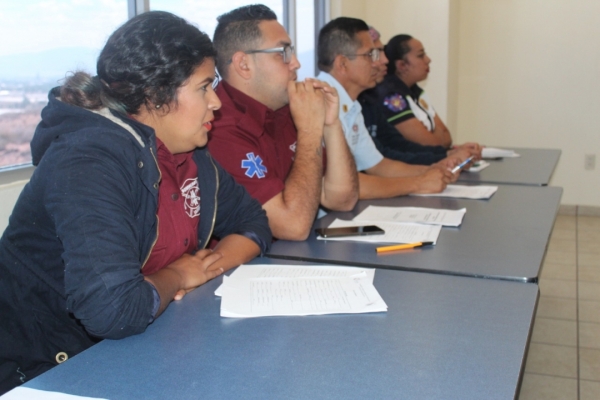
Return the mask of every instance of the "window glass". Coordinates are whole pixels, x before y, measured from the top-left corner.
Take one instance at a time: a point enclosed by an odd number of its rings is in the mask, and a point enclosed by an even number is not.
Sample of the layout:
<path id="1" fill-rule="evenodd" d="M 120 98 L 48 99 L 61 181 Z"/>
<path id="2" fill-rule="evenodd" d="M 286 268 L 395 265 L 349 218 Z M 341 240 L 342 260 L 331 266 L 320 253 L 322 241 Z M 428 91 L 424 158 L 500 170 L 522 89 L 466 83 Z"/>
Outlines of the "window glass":
<path id="1" fill-rule="evenodd" d="M 107 38 L 116 28 L 127 20 L 127 0 L 21 0 L 0 2 L 0 35 L 2 42 L 0 49 L 0 167 L 31 162 L 29 144 L 36 126 L 40 119 L 40 112 L 47 102 L 47 93 L 52 87 L 57 86 L 69 71 L 82 70 L 95 74 L 96 59 Z"/>
<path id="2" fill-rule="evenodd" d="M 298 80 L 302 80 L 306 77 L 315 77 L 315 18 L 314 1 L 296 1 L 296 46 L 297 56 L 301 64 L 301 67 L 298 72 Z"/>
<path id="3" fill-rule="evenodd" d="M 217 23 L 216 18 L 220 15 L 239 7 L 250 4 L 254 4 L 258 3 L 266 5 L 274 11 L 278 17 L 278 21 L 283 24 L 283 0 L 263 0 L 259 1 L 237 0 L 230 0 L 222 3 L 219 1 L 177 0 L 150 0 L 150 9 L 167 11 L 180 16 L 184 18 L 188 21 L 196 24 L 200 30 L 208 34 L 211 39 L 212 39 Z"/>

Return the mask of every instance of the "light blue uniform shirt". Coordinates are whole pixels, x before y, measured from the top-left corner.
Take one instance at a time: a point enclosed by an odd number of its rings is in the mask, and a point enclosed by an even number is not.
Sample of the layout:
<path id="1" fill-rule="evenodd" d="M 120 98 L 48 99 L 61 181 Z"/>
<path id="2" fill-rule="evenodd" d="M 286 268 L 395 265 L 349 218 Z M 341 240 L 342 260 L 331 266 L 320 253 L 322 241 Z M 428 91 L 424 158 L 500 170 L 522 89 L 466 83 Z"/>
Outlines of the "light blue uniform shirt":
<path id="1" fill-rule="evenodd" d="M 337 90 L 340 102 L 340 106 L 339 117 L 341 121 L 346 140 L 352 154 L 353 154 L 358 171 L 362 171 L 370 168 L 376 165 L 383 160 L 383 156 L 377 149 L 365 125 L 362 113 L 362 108 L 359 102 L 352 100 L 342 85 L 331 75 L 325 72 L 320 72 L 317 78 L 318 79 L 328 83 Z"/>

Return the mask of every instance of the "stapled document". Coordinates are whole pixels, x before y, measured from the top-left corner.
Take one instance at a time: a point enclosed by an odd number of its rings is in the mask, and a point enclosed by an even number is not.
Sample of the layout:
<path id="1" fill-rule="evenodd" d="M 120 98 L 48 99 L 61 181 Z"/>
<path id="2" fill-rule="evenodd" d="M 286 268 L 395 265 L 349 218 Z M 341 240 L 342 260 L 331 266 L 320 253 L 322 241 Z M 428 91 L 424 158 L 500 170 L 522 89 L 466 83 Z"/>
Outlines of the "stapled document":
<path id="1" fill-rule="evenodd" d="M 456 185 L 447 185 L 446 189 L 440 193 L 430 194 L 411 194 L 412 196 L 435 197 L 467 198 L 470 199 L 489 199 L 498 190 L 498 186 L 490 186 L 480 185 L 476 186 Z"/>
<path id="2" fill-rule="evenodd" d="M 374 269 L 345 267 L 282 265 L 242 265 L 226 279 L 218 290 L 222 294 L 221 307 L 221 317 L 244 318 L 270 316 L 315 315 L 349 313 L 387 312 L 387 306 L 373 285 Z"/>
<path id="3" fill-rule="evenodd" d="M 461 225 L 463 217 L 466 212 L 466 208 L 456 210 L 410 207 L 395 207 L 373 206 L 369 206 L 353 219 L 353 221 L 367 221 L 379 223 L 380 222 L 407 222 L 456 227 Z"/>
<path id="4" fill-rule="evenodd" d="M 520 157 L 520 155 L 513 150 L 497 148 L 487 147 L 482 148 L 482 158 L 511 158 Z"/>

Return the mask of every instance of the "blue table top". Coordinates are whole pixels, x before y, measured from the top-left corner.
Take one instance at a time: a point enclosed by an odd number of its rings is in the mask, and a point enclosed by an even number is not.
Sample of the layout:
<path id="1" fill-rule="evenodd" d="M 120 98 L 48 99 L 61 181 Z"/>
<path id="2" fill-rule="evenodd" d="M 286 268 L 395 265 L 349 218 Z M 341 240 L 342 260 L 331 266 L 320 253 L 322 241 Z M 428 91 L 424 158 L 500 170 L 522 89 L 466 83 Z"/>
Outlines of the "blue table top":
<path id="1" fill-rule="evenodd" d="M 560 157 L 561 151 L 556 149 L 511 148 L 522 156 L 515 158 L 505 158 L 497 160 L 485 160 L 492 164 L 480 172 L 462 172 L 459 177 L 459 182 L 463 183 L 480 184 L 513 184 L 522 185 L 545 186 L 549 184 L 551 177 Z"/>
<path id="2" fill-rule="evenodd" d="M 360 201 L 352 212 L 333 212 L 317 221 L 313 228 L 328 226 L 335 218 L 351 219 L 369 205 L 407 207 L 422 207 L 456 209 L 465 207 L 467 211 L 459 228 L 443 228 L 435 246 L 397 252 L 377 254 L 375 248 L 382 244 L 346 241 L 327 241 L 317 240 L 314 230 L 306 242 L 276 241 L 267 256 L 282 259 L 335 263 L 465 276 L 533 282 L 537 282 L 562 194 L 562 188 L 525 186 L 501 185 L 490 200 L 478 200 L 406 196 L 391 199 Z"/>
<path id="3" fill-rule="evenodd" d="M 538 296 L 538 286 L 533 284 L 377 269 L 374 284 L 389 307 L 388 313 L 245 319 L 224 319 L 219 316 L 220 299 L 212 294 L 222 279 L 217 278 L 187 295 L 182 301 L 174 303 L 143 334 L 117 341 L 105 340 L 26 384 L 28 387 L 110 399 L 161 399 L 232 398 L 348 399 L 381 398 L 512 399 L 518 391 Z M 257 259 L 255 263 L 286 263 L 269 259 Z"/>

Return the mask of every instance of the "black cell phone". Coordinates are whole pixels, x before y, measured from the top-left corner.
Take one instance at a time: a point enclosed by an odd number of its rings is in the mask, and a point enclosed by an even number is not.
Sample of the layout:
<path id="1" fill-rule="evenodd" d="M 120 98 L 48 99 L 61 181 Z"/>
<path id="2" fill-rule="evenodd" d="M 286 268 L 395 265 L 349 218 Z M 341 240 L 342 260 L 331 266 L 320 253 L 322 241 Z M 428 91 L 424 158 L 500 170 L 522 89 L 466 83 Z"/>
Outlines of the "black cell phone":
<path id="1" fill-rule="evenodd" d="M 318 236 L 325 238 L 344 237 L 351 236 L 380 235 L 386 233 L 383 229 L 377 226 L 373 225 L 369 225 L 367 226 L 348 227 L 328 228 L 324 228 L 314 229 Z"/>

